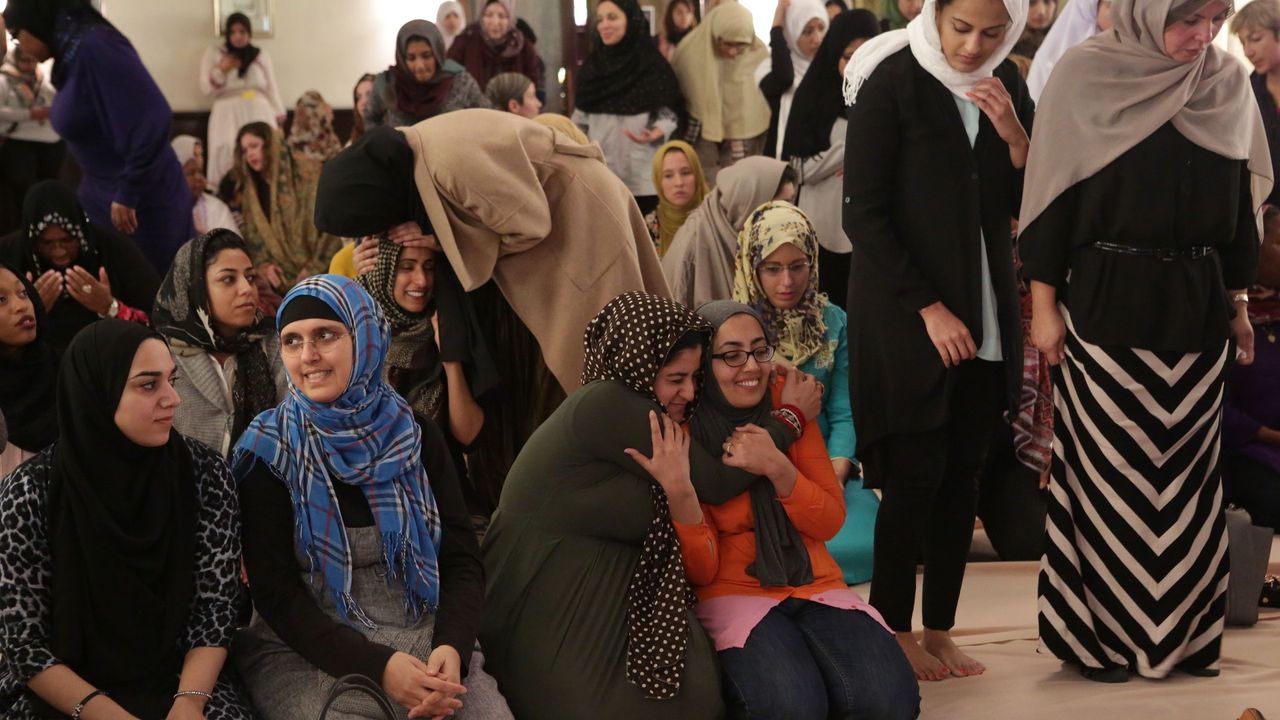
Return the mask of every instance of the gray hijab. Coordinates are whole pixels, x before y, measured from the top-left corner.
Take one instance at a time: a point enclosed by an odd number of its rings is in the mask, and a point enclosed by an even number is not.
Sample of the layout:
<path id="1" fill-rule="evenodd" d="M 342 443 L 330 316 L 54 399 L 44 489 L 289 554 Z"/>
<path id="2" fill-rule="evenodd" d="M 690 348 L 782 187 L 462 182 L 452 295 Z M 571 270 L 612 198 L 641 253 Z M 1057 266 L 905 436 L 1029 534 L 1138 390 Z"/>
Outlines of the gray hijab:
<path id="1" fill-rule="evenodd" d="M 396 44 L 396 52 L 397 64 L 402 64 L 407 53 L 408 45 L 413 38 L 421 38 L 426 40 L 431 47 L 434 56 L 439 69 L 436 74 L 427 84 L 433 85 L 438 83 L 448 76 L 455 75 L 465 69 L 456 62 L 447 58 L 445 43 L 443 35 L 437 25 L 429 21 L 418 19 L 405 23 L 397 33 Z"/>

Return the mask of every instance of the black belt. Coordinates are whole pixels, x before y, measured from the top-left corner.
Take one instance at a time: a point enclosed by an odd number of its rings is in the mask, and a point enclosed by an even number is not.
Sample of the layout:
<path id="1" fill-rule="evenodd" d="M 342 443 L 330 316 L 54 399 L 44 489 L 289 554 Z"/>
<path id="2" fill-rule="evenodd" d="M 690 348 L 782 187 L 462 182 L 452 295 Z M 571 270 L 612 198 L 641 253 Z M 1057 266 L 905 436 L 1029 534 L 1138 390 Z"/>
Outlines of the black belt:
<path id="1" fill-rule="evenodd" d="M 1182 248 L 1140 248 L 1102 242 L 1097 242 L 1092 246 L 1100 250 L 1134 256 L 1152 258 L 1167 261 L 1181 258 L 1196 259 L 1205 257 L 1215 252 L 1216 248 L 1212 246 L 1193 246 Z"/>

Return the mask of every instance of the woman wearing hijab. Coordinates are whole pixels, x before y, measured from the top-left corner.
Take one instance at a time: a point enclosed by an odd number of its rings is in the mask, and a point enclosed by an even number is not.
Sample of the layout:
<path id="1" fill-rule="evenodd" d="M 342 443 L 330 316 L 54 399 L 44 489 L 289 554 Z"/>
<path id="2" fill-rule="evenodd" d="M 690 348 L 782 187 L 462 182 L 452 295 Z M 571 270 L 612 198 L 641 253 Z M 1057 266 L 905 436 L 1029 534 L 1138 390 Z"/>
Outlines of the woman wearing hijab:
<path id="1" fill-rule="evenodd" d="M 920 15 L 905 30 L 885 33 L 861 46 L 845 70 L 849 128 L 845 156 L 844 228 L 852 244 L 849 304 L 850 394 L 860 457 L 869 486 L 884 488 L 876 526 L 872 603 L 896 633 L 921 680 L 980 674 L 984 666 L 960 651 L 950 637 L 974 525 L 975 481 L 992 431 L 1005 409 L 1016 412 L 1021 375 L 1022 340 L 1010 229 L 1020 191 L 1033 108 L 1014 64 L 1005 61 L 1025 22 L 1026 0 L 926 0 Z M 924 546 L 923 645 L 912 633 L 916 565 Z"/>
<path id="2" fill-rule="evenodd" d="M 457 36 L 448 51 L 448 58 L 462 65 L 480 87 L 487 87 L 489 80 L 500 73 L 517 72 L 525 75 L 540 87 L 544 81 L 534 43 L 516 25 L 515 0 L 488 0 L 484 3 L 481 17 Z"/>
<path id="3" fill-rule="evenodd" d="M 171 144 L 182 166 L 193 203 L 193 219 L 197 232 L 203 234 L 219 228 L 239 233 L 239 224 L 231 210 L 224 202 L 208 189 L 208 185 L 204 170 L 204 157 L 203 143 L 198 139 L 189 135 L 179 135 L 172 140 Z"/>
<path id="4" fill-rule="evenodd" d="M 536 431 L 514 465 L 483 546 L 488 588 L 482 642 L 514 712 L 524 720 L 606 718 L 722 718 L 721 685 L 712 647 L 692 611 L 692 600 L 673 520 L 697 523 L 699 495 L 720 503 L 744 491 L 755 477 L 721 463 L 718 457 L 689 444 L 687 435 L 674 427 L 694 415 L 709 325 L 695 314 L 672 300 L 632 291 L 615 298 L 586 326 L 584 384 Z M 780 421 L 770 419 L 771 436 L 788 442 L 795 436 Z"/>
<path id="5" fill-rule="evenodd" d="M 285 372 L 279 356 L 279 341 L 270 320 L 261 316 L 255 269 L 244 240 L 230 230 L 214 230 L 182 246 L 159 291 L 152 318 L 157 331 L 169 342 L 179 374 L 174 386 L 184 401 L 174 416 L 174 425 L 183 435 L 200 441 L 227 457 L 242 433 L 258 414 L 277 405 L 287 391 Z"/>
<path id="6" fill-rule="evenodd" d="M 487 108 L 491 106 L 478 83 L 454 60 L 446 58 L 444 41 L 439 29 L 433 23 L 423 20 L 415 20 L 404 24 L 396 36 L 396 63 L 377 76 L 368 104 L 363 113 L 363 126 L 365 130 L 380 126 L 399 127 L 411 125 L 439 114 L 465 108 Z"/>
<path id="7" fill-rule="evenodd" d="M 691 213 L 699 207 L 710 192 L 708 187 L 696 152 L 692 146 L 680 140 L 671 140 L 659 148 L 652 161 L 652 182 L 658 194 L 658 206 L 644 218 L 660 259 L 671 246 L 677 233 Z"/>
<path id="8" fill-rule="evenodd" d="M 252 26 L 248 16 L 236 11 L 226 18 L 223 35 L 225 43 L 207 49 L 202 57 L 199 73 L 200 89 L 204 95 L 213 99 L 208 128 L 208 177 L 215 187 L 234 165 L 236 135 L 240 128 L 255 122 L 262 122 L 272 126 L 282 123 L 287 111 L 281 99 L 278 85 L 269 53 L 252 44 Z"/>
<path id="9" fill-rule="evenodd" d="M 446 53 L 450 48 L 454 41 L 467 25 L 465 7 L 459 2 L 449 0 L 442 3 L 437 10 L 436 26 L 441 30 Z"/>
<path id="10" fill-rule="evenodd" d="M 636 0 L 601 0 L 596 7 L 596 21 L 591 50 L 575 77 L 575 108 L 572 118 L 602 150 L 608 167 L 630 188 L 643 214 L 652 211 L 659 204 L 651 170 L 655 150 L 675 132 L 678 123 L 674 109 L 680 104 L 680 87 L 670 65 L 654 45 L 644 13 Z"/>
<path id="11" fill-rule="evenodd" d="M 391 342 L 387 322 L 374 300 L 352 280 L 323 274 L 302 282 L 287 295 L 276 318 L 291 389 L 279 406 L 257 416 L 232 453 L 244 520 L 244 558 L 257 615 L 237 639 L 237 667 L 265 720 L 317 716 L 335 679 L 355 672 L 375 680 L 401 709 L 400 715 L 511 718 L 493 680 L 483 671 L 484 657 L 473 651 L 483 605 L 483 569 L 457 478 L 443 438 L 432 420 L 418 416 L 383 379 L 383 362 Z M 337 708 L 359 714 L 359 705 Z"/>
<path id="12" fill-rule="evenodd" d="M 848 301 L 848 277 L 852 246 L 841 225 L 843 198 L 845 145 L 847 126 L 842 91 L 844 70 L 855 51 L 867 41 L 880 33 L 879 21 L 871 10 L 857 9 L 839 14 L 833 19 L 808 71 L 796 90 L 782 148 L 782 158 L 791 162 L 798 171 L 798 205 L 812 221 L 818 234 L 820 262 L 823 268 L 819 290 L 842 308 Z"/>
<path id="13" fill-rule="evenodd" d="M 1033 144 L 1022 203 L 1020 249 L 1033 298 L 1032 338 L 1055 370 L 1055 459 L 1052 470 L 1048 540 L 1039 586 L 1041 646 L 1094 680 L 1123 683 L 1131 672 L 1162 679 L 1176 669 L 1195 675 L 1218 675 L 1228 564 L 1219 462 L 1223 385 L 1232 360 L 1247 366 L 1254 358 L 1254 334 L 1247 311 L 1258 255 L 1257 214 L 1274 182 L 1262 119 L 1239 63 L 1211 43 L 1233 8 L 1223 0 L 1114 1 L 1112 32 L 1096 36 L 1062 58 L 1044 91 L 1037 137 L 1054 141 Z"/>
<path id="14" fill-rule="evenodd" d="M 736 2 L 728 2 L 708 12 L 703 23 L 694 28 L 677 47 L 671 61 L 687 104 L 690 119 L 684 139 L 697 148 L 709 184 L 715 188 L 719 171 L 746 157 L 761 154 L 771 119 L 769 105 L 754 77 L 756 68 L 768 58 L 768 51 L 756 36 L 750 10 Z"/>
<path id="15" fill-rule="evenodd" d="M 738 247 L 738 236 L 751 212 L 761 205 L 772 200 L 795 200 L 795 173 L 788 164 L 772 158 L 752 157 L 725 171 L 720 181 L 701 204 L 687 216 L 662 258 L 662 269 L 672 289 L 673 297 L 687 306 L 696 307 L 714 300 L 732 297 L 734 270 Z"/>
<path id="16" fill-rule="evenodd" d="M 787 452 L 781 451 L 759 426 L 770 418 L 775 405 L 787 408 L 780 396 L 788 383 L 815 383 L 793 372 L 773 376 L 773 346 L 764 315 L 739 302 L 719 301 L 700 307 L 699 314 L 715 328 L 710 351 L 701 361 L 705 387 L 700 408 L 690 421 L 690 436 L 703 448 L 725 448 L 725 463 L 755 476 L 743 493 L 721 504 L 703 503 L 694 518 L 675 522 L 689 578 L 698 593 L 697 615 L 713 639 L 725 677 L 726 698 L 732 716 L 771 718 L 869 717 L 883 720 L 916 718 L 919 713 L 919 687 L 905 656 L 877 612 L 847 586 L 840 568 L 825 547 L 846 519 L 841 484 L 834 475 L 816 418 L 801 419 L 802 433 Z M 684 492 L 694 490 L 686 478 Z"/>
<path id="17" fill-rule="evenodd" d="M 698 24 L 700 11 L 699 4 L 688 0 L 669 0 L 663 14 L 662 32 L 659 37 L 658 47 L 663 57 L 670 61 L 676 48 L 686 35 Z"/>
<path id="18" fill-rule="evenodd" d="M 333 128 L 333 109 L 318 91 L 311 90 L 304 93 L 297 102 L 288 137 L 288 145 L 296 155 L 311 160 L 322 163 L 336 155 L 343 147 Z"/>
<path id="19" fill-rule="evenodd" d="M 324 272 L 342 243 L 338 237 L 317 230 L 314 223 L 317 190 L 322 164 L 293 151 L 284 140 L 281 131 L 264 123 L 253 123 L 242 128 L 237 139 L 236 165 L 224 178 L 219 192 L 232 208 L 240 213 L 243 236 L 270 287 L 282 291 L 309 275 Z"/>
<path id="20" fill-rule="evenodd" d="M 755 72 L 755 77 L 770 107 L 771 117 L 763 154 L 783 159 L 783 145 L 796 91 L 806 74 L 821 44 L 829 25 L 829 18 L 820 0 L 779 0 L 770 34 L 771 58 L 760 63 Z"/>
<path id="21" fill-rule="evenodd" d="M 924 4 L 924 0 L 881 0 L 880 9 L 881 25 L 882 31 L 898 30 L 905 29 L 910 22 L 920 15 Z"/>
<path id="22" fill-rule="evenodd" d="M 1012 55 L 1025 59 L 1029 62 L 1034 59 L 1055 22 L 1059 7 L 1059 0 L 1030 0 L 1028 9 L 1026 26 L 1020 39 L 1011 52 Z M 1084 0 L 1087 5 L 1092 0 Z"/>
<path id="23" fill-rule="evenodd" d="M 22 229 L 0 240 L 0 258 L 21 271 L 34 286 L 48 314 L 48 341 L 56 350 L 63 350 L 80 329 L 103 317 L 114 317 L 146 325 L 159 281 L 155 270 L 129 239 L 89 221 L 72 191 L 55 181 L 44 181 L 31 189 L 24 204 Z"/>
<path id="24" fill-rule="evenodd" d="M 199 717 L 209 720 L 251 720 L 253 714 L 232 683 L 219 677 L 233 633 L 239 587 L 239 515 L 232 477 L 223 459 L 214 451 L 172 429 L 172 417 L 181 400 L 173 386 L 174 364 L 162 338 L 139 325 L 109 318 L 81 331 L 67 350 L 57 382 L 57 441 L 0 483 L 0 670 L 0 715 L 17 720 L 42 718 Z"/>
<path id="25" fill-rule="evenodd" d="M 1067 2 L 1060 17 L 1054 23 L 1036 53 L 1027 78 L 1027 83 L 1032 99 L 1038 103 L 1041 95 L 1055 66 L 1068 50 L 1101 32 L 1112 29 L 1110 10 L 1113 0 L 1072 0 Z"/>
<path id="26" fill-rule="evenodd" d="M 48 82 L 35 59 L 15 45 L 4 58 L 0 71 L 0 175 L 8 189 L 10 198 L 1 211 L 5 231 L 11 230 L 16 224 L 26 192 L 39 181 L 54 178 L 60 173 L 66 148 L 48 120 L 55 95 L 54 87 Z"/>
<path id="27" fill-rule="evenodd" d="M 8 426 L 7 445 L 0 447 L 0 479 L 57 439 L 57 426 L 54 399 L 58 366 L 57 354 L 46 340 L 48 329 L 47 319 L 38 292 L 19 269 L 0 260 L 0 413 Z"/>
<path id="28" fill-rule="evenodd" d="M 581 145 L 590 145 L 591 141 L 578 125 L 573 122 L 569 117 L 555 113 L 541 113 L 533 118 L 534 122 L 560 132 Z"/>
<path id="29" fill-rule="evenodd" d="M 90 219 L 97 225 L 113 228 L 130 236 L 158 272 L 166 271 L 178 246 L 195 235 L 181 167 L 169 145 L 172 114 L 164 97 L 128 40 L 85 0 L 13 0 L 4 11 L 7 26 L 27 53 L 39 62 L 55 59 L 52 80 L 58 91 L 49 119 L 83 172 L 78 195 Z"/>

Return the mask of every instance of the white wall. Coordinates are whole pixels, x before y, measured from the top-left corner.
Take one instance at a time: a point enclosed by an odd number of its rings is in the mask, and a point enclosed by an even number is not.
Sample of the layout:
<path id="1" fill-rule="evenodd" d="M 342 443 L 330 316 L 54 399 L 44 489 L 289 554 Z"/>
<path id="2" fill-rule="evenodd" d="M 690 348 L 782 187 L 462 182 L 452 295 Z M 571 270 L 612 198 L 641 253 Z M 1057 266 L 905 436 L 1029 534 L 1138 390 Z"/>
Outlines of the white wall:
<path id="1" fill-rule="evenodd" d="M 336 108 L 350 108 L 352 88 L 362 73 L 384 71 L 394 60 L 395 31 L 406 21 L 418 18 L 433 20 L 441 0 L 275 0 L 275 30 L 273 38 L 255 37 L 254 42 L 272 56 L 284 103 L 289 107 L 307 90 L 316 89 Z M 130 39 L 175 111 L 206 110 L 212 103 L 199 92 L 198 73 L 200 58 L 206 48 L 222 42 L 214 33 L 213 0 L 104 0 L 103 13 Z"/>

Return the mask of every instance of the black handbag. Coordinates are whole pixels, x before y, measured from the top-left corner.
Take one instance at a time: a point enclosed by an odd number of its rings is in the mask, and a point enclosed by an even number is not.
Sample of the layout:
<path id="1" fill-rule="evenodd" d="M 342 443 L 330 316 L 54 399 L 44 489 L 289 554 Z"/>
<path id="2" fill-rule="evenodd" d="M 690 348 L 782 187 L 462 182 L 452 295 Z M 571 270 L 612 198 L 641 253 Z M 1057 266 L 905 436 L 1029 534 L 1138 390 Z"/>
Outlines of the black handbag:
<path id="1" fill-rule="evenodd" d="M 338 679 L 331 688 L 319 715 L 317 720 L 326 720 L 332 707 L 341 699 L 349 693 L 354 693 L 363 695 L 373 702 L 373 710 L 380 710 L 387 720 L 398 720 L 399 716 L 391 701 L 378 683 L 366 676 L 357 674 L 350 674 Z"/>

